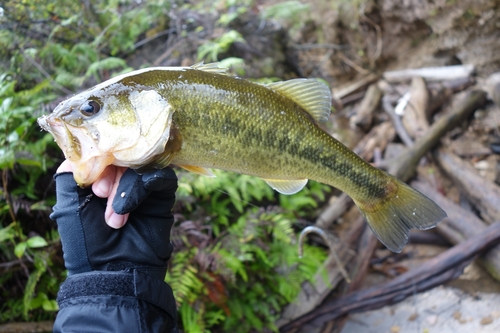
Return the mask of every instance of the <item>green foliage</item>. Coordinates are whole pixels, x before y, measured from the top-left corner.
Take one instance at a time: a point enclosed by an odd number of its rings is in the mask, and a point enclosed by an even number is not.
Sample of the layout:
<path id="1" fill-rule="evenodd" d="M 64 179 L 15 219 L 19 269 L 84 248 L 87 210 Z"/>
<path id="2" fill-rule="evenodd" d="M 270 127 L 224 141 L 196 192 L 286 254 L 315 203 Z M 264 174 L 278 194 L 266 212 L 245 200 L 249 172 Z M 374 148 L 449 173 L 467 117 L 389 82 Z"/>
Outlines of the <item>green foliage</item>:
<path id="1" fill-rule="evenodd" d="M 293 301 L 301 288 L 301 283 L 312 278 L 326 256 L 325 252 L 316 248 L 307 247 L 303 258 L 298 257 L 294 227 L 295 213 L 299 210 L 307 211 L 316 207 L 316 201 L 305 199 L 311 195 L 322 196 L 323 185 L 313 183 L 305 190 L 290 197 L 290 201 L 283 200 L 290 206 L 298 202 L 298 207 L 281 208 L 273 205 L 281 199 L 265 182 L 255 177 L 245 176 L 215 170 L 217 179 L 183 173 L 179 175 L 178 202 L 183 206 L 188 221 L 180 223 L 179 229 L 186 223 L 197 225 L 198 230 L 208 230 L 218 237 L 214 239 L 209 237 L 206 246 L 192 247 L 190 235 L 182 234 L 181 239 L 183 246 L 175 255 L 167 279 L 171 285 L 181 308 L 180 313 L 185 332 L 203 332 L 217 328 L 229 332 L 241 332 L 269 330 L 276 331 L 275 323 L 283 306 Z M 204 216 L 198 220 L 189 220 L 198 216 Z M 189 202 L 197 202 L 196 206 Z"/>
<path id="2" fill-rule="evenodd" d="M 288 26 L 293 30 L 297 29 L 299 26 L 305 22 L 305 14 L 307 15 L 310 10 L 310 5 L 303 3 L 299 1 L 287 1 L 283 2 L 279 2 L 273 5 L 266 7 L 263 12 L 263 19 L 274 19 L 282 22 Z"/>
<path id="3" fill-rule="evenodd" d="M 15 82 L 9 74 L 1 74 L 0 80 L 0 168 L 5 169 L 5 168 L 12 169 L 15 163 L 23 165 L 44 168 L 47 162 L 42 153 L 53 139 L 48 134 L 38 135 L 35 134 L 35 127 L 37 111 L 39 105 L 54 98 L 54 95 L 46 94 L 47 81 L 44 81 L 29 91 L 14 92 Z"/>
<path id="4" fill-rule="evenodd" d="M 239 32 L 233 30 L 229 30 L 219 37 L 216 38 L 211 41 L 208 41 L 201 45 L 198 50 L 198 60 L 206 60 L 210 62 L 214 62 L 218 61 L 218 55 L 222 53 L 227 52 L 232 44 L 236 42 L 245 43 L 244 39 Z"/>
<path id="5" fill-rule="evenodd" d="M 229 52 L 233 43 L 245 43 L 243 36 L 233 25 L 240 18 L 254 8 L 253 0 L 226 0 L 215 3 L 202 1 L 174 6 L 170 0 L 141 1 L 125 0 L 94 1 L 56 0 L 12 0 L 0 4 L 4 14 L 0 16 L 0 139 L 0 166 L 2 173 L 0 196 L 0 261 L 20 264 L 0 277 L 0 317 L 0 322 L 27 320 L 32 321 L 53 319 L 57 306 L 55 300 L 56 292 L 65 275 L 64 268 L 58 262 L 58 236 L 47 216 L 54 201 L 50 175 L 63 157 L 50 134 L 40 131 L 35 121 L 60 94 L 65 95 L 130 70 L 125 57 L 134 51 L 139 39 L 146 38 L 169 28 L 173 7 L 186 11 L 207 10 L 215 15 L 213 38 L 200 44 L 197 53 L 198 60 L 216 61 Z M 312 182 L 302 191 L 292 196 L 283 196 L 276 193 L 263 181 L 257 178 L 216 171 L 217 178 L 210 178 L 184 173 L 180 175 L 177 213 L 184 218 L 174 230 L 178 252 L 173 255 L 167 279 L 174 291 L 179 305 L 179 312 L 185 332 L 209 332 L 215 330 L 233 332 L 277 330 L 274 324 L 284 306 L 294 301 L 302 282 L 313 277 L 325 256 L 324 250 L 307 246 L 303 259 L 298 258 L 296 242 L 296 220 L 315 213 L 317 202 L 323 200 L 326 186 Z M 286 19 L 296 24 L 299 14 L 307 8 L 297 2 L 291 2 L 284 6 L 277 5 L 264 12 L 264 18 Z M 243 60 L 239 58 L 222 59 L 222 66 L 232 68 L 240 77 L 245 74 Z M 191 35 L 202 36 L 205 28 L 195 26 Z M 187 30 L 183 27 L 177 34 L 185 37 Z M 187 19 L 186 25 L 194 21 Z"/>
<path id="6" fill-rule="evenodd" d="M 91 1 L 84 4 L 78 1 L 52 0 L 38 0 L 21 2 L 15 1 L 8 1 L 3 4 L 4 14 L 0 19 L 0 23 L 5 28 L 0 30 L 0 59 L 10 59 L 8 64 L 1 64 L 14 75 L 21 86 L 29 86 L 33 80 L 38 80 L 41 72 L 46 78 L 55 74 L 55 81 L 63 86 L 74 88 L 79 86 L 93 78 L 98 82 L 110 77 L 110 70 L 130 70 L 121 57 L 133 51 L 138 37 L 150 31 L 161 30 L 165 24 L 171 1 L 167 0 L 149 1 L 142 5 L 135 1 Z M 29 67 L 28 71 L 22 70 Z"/>
<path id="7" fill-rule="evenodd" d="M 280 2 L 268 7 L 264 10 L 264 18 L 270 18 L 288 20 L 295 21 L 299 21 L 299 17 L 305 12 L 309 11 L 309 5 L 302 3 L 298 1 L 286 1 L 284 2 Z"/>
<path id="8" fill-rule="evenodd" d="M 34 236 L 29 238 L 24 235 L 19 222 L 12 222 L 7 226 L 0 229 L 0 253 L 4 259 L 14 262 L 16 258 L 24 263 L 25 270 L 28 266 L 33 267 L 30 272 L 26 283 L 22 298 L 14 299 L 8 299 L 3 292 L 0 295 L 7 300 L 0 306 L 0 321 L 22 317 L 26 320 L 41 319 L 46 319 L 50 318 L 50 313 L 58 309 L 57 304 L 54 298 L 57 291 L 60 279 L 57 279 L 50 275 L 47 275 L 47 270 L 53 266 L 51 259 L 52 251 L 46 251 L 55 241 L 48 242 L 45 238 L 38 236 Z M 2 284 L 6 283 L 9 279 L 15 277 L 11 274 L 7 274 Z M 38 313 L 35 313 L 30 316 L 30 311 L 39 309 Z"/>

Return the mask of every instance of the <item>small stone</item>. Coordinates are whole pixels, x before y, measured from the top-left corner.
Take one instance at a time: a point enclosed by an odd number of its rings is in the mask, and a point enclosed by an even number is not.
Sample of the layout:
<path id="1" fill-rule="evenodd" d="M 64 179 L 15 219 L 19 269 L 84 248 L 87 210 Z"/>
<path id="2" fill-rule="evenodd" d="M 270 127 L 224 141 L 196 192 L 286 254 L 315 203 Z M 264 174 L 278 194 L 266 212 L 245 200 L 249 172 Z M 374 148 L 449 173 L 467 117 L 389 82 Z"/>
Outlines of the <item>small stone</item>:
<path id="1" fill-rule="evenodd" d="M 455 311 L 453 315 L 454 319 L 456 319 L 459 323 L 464 324 L 468 321 L 467 320 L 463 318 L 462 319 L 462 315 L 460 311 Z"/>
<path id="2" fill-rule="evenodd" d="M 399 333 L 401 330 L 402 329 L 398 326 L 392 326 L 390 330 L 391 333 Z"/>
<path id="3" fill-rule="evenodd" d="M 418 318 L 418 314 L 417 313 L 413 313 L 413 314 L 409 316 L 408 321 L 414 321 Z"/>
<path id="4" fill-rule="evenodd" d="M 482 318 L 480 322 L 481 325 L 488 325 L 492 323 L 493 322 L 493 318 L 491 316 L 487 316 L 487 317 Z"/>

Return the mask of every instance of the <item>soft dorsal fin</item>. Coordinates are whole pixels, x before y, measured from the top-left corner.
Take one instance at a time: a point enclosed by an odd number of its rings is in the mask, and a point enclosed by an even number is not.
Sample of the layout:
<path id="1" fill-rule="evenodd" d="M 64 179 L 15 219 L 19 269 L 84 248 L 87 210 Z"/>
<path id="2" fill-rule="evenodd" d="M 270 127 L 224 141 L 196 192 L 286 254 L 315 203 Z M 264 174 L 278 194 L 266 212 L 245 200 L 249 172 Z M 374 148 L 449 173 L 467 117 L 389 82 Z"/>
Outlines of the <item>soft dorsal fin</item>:
<path id="1" fill-rule="evenodd" d="M 298 192 L 304 188 L 308 181 L 308 179 L 289 180 L 271 179 L 263 179 L 267 184 L 280 193 L 288 195 L 297 193 Z"/>
<path id="2" fill-rule="evenodd" d="M 192 69 L 199 70 L 212 73 L 230 76 L 235 76 L 234 74 L 230 73 L 228 68 L 220 67 L 218 62 L 209 63 L 205 64 L 204 62 L 200 62 L 191 66 Z"/>
<path id="3" fill-rule="evenodd" d="M 282 94 L 291 99 L 300 106 L 313 117 L 314 120 L 318 122 L 325 122 L 328 118 L 331 112 L 332 97 L 329 87 L 321 82 L 314 79 L 294 79 L 292 80 L 269 83 L 266 86 Z"/>

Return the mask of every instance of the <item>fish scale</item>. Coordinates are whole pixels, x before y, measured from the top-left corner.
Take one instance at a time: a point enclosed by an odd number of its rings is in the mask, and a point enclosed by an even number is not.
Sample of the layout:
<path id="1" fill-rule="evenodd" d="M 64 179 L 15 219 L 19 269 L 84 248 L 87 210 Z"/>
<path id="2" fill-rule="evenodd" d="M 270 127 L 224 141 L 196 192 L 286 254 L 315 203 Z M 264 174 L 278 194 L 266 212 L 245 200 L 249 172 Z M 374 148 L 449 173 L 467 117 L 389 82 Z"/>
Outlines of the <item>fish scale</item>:
<path id="1" fill-rule="evenodd" d="M 87 184 L 98 178 L 100 170 L 109 164 L 132 167 L 140 171 L 175 164 L 194 172 L 210 175 L 209 167 L 260 177 L 281 193 L 290 194 L 298 191 L 311 179 L 336 187 L 350 195 L 377 236 L 389 249 L 399 252 L 406 243 L 410 228 L 429 229 L 446 216 L 445 212 L 429 199 L 387 173 L 373 167 L 319 127 L 316 123 L 327 120 L 331 105 L 331 94 L 326 86 L 312 79 L 299 79 L 262 85 L 231 76 L 212 64 L 184 68 L 150 68 L 129 73 L 100 84 L 65 101 L 52 114 L 39 120 L 40 125 L 51 132 L 64 152 L 69 139 L 76 140 L 80 151 L 101 152 L 88 157 L 72 158 L 78 166 L 75 178 L 79 184 Z M 99 130 L 105 131 L 107 146 L 115 142 L 121 143 L 119 151 L 99 149 L 105 144 L 94 138 L 104 135 Z M 95 114 L 82 116 L 81 108 L 95 111 Z M 90 100 L 99 105 L 99 111 L 89 107 Z M 141 144 L 134 146 L 131 138 L 136 137 Z M 151 131 L 148 126 L 154 126 L 164 132 Z M 66 157 L 78 155 L 65 151 Z M 140 157 L 140 149 L 144 149 L 144 157 Z M 94 150 L 83 149 L 89 145 Z"/>

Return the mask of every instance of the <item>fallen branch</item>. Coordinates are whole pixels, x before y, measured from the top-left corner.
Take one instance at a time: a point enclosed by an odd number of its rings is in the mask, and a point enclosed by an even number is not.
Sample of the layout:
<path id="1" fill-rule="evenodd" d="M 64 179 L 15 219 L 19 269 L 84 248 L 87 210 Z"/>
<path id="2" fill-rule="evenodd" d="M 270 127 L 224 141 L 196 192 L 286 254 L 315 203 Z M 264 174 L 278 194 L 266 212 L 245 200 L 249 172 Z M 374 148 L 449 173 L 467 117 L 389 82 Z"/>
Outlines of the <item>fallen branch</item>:
<path id="1" fill-rule="evenodd" d="M 362 158 L 367 161 L 371 161 L 374 157 L 374 153 L 377 148 L 381 151 L 385 150 L 387 145 L 395 139 L 396 132 L 391 122 L 386 121 L 372 128 L 370 132 L 361 139 L 353 150 L 354 152 Z"/>
<path id="2" fill-rule="evenodd" d="M 410 184 L 416 189 L 427 196 L 435 202 L 447 212 L 448 216 L 436 226 L 436 230 L 449 241 L 453 244 L 457 244 L 469 238 L 486 229 L 487 225 L 473 213 L 464 209 L 439 193 L 426 183 L 419 181 L 415 181 Z M 497 245 L 481 256 L 479 262 L 493 278 L 500 281 L 500 245 Z"/>
<path id="3" fill-rule="evenodd" d="M 315 223 L 315 226 L 325 229 L 329 228 L 332 223 L 341 216 L 352 206 L 353 202 L 351 198 L 347 194 L 343 193 L 319 215 Z"/>
<path id="4" fill-rule="evenodd" d="M 464 267 L 470 263 L 475 257 L 500 241 L 500 222 L 496 222 L 483 231 L 424 263 L 418 268 L 403 274 L 385 283 L 363 290 L 351 293 L 333 301 L 323 304 L 314 311 L 297 319 L 281 328 L 280 332 L 289 332 L 300 327 L 306 323 L 310 323 L 316 326 L 320 326 L 329 321 L 351 312 L 367 311 L 400 301 L 419 292 L 425 291 L 455 278 L 461 274 Z"/>
<path id="5" fill-rule="evenodd" d="M 294 302 L 286 306 L 276 323 L 277 327 L 283 326 L 302 315 L 315 309 L 328 295 L 337 285 L 342 279 L 342 275 L 339 270 L 335 256 L 330 254 L 321 267 L 313 279 L 313 285 L 309 282 L 304 283 L 301 291 Z M 331 251 L 335 251 L 340 259 L 344 263 L 349 262 L 353 258 L 355 253 L 350 250 L 352 246 L 351 244 L 357 242 L 365 222 L 361 216 L 350 225 L 349 229 L 341 243 L 336 243 Z"/>
<path id="6" fill-rule="evenodd" d="M 409 180 L 414 174 L 416 165 L 425 154 L 440 141 L 441 137 L 447 132 L 463 122 L 474 111 L 486 102 L 486 95 L 485 91 L 475 90 L 468 93 L 460 102 L 453 111 L 441 117 L 430 127 L 428 132 L 421 138 L 415 141 L 414 145 L 397 158 L 393 160 L 384 163 L 388 168 L 388 172 L 404 181 Z"/>
<path id="7" fill-rule="evenodd" d="M 432 81 L 453 80 L 467 78 L 471 76 L 475 70 L 474 65 L 458 65 L 454 66 L 432 67 L 413 69 L 408 69 L 392 71 L 388 71 L 383 74 L 383 77 L 388 81 L 392 83 L 410 80 L 415 76 L 419 76 L 428 81 Z"/>
<path id="8" fill-rule="evenodd" d="M 443 149 L 439 149 L 435 154 L 436 160 L 443 170 L 463 192 L 479 211 L 482 218 L 489 223 L 500 220 L 500 187 L 497 185 L 481 177 L 471 165 L 464 161 L 454 154 Z"/>
<path id="9" fill-rule="evenodd" d="M 363 222 L 363 218 L 360 215 L 357 221 L 363 223 L 362 233 L 359 237 L 359 243 L 357 247 L 357 253 L 356 260 L 352 261 L 349 268 L 349 274 L 353 277 L 353 281 L 346 285 L 342 285 L 346 290 L 342 293 L 352 292 L 360 288 L 366 277 L 370 264 L 370 259 L 372 258 L 373 254 L 379 245 L 379 241 L 374 235 L 370 228 Z M 302 327 L 301 331 L 306 332 L 313 332 L 318 331 L 316 325 L 307 323 Z M 337 324 L 337 326 L 342 325 L 342 323 L 336 323 L 332 322 L 325 326 L 331 326 Z"/>
<path id="10" fill-rule="evenodd" d="M 380 104 L 382 93 L 377 84 L 374 83 L 369 86 L 363 99 L 355 115 L 350 118 L 350 124 L 359 127 L 365 131 L 369 129 L 372 123 L 373 114 Z"/>
<path id="11" fill-rule="evenodd" d="M 348 85 L 349 86 L 337 88 L 332 90 L 333 98 L 336 100 L 340 100 L 351 94 L 356 92 L 362 89 L 368 85 L 378 80 L 379 76 L 375 74 L 370 74 L 366 76 L 355 82 Z"/>
<path id="12" fill-rule="evenodd" d="M 428 119 L 429 115 L 428 109 L 429 105 L 429 92 L 424 79 L 420 77 L 414 77 L 412 80 L 410 92 L 410 98 L 402 116 L 402 121 L 406 130 L 413 139 L 420 137 L 426 133 L 429 127 Z"/>
<path id="13" fill-rule="evenodd" d="M 394 126 L 396 132 L 401 140 L 406 146 L 410 147 L 414 144 L 413 140 L 408 133 L 402 122 L 401 117 L 397 115 L 387 95 L 382 98 L 382 105 L 385 112 L 390 116 Z"/>

